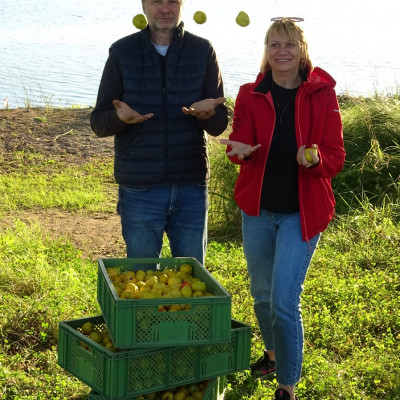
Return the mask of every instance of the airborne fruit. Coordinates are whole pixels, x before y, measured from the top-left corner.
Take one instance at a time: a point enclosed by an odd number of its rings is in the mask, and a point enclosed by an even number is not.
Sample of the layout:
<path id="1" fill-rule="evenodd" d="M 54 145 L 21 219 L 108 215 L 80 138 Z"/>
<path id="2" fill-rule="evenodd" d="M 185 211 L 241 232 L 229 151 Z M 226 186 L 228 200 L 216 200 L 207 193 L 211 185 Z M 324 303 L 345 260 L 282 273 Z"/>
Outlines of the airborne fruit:
<path id="1" fill-rule="evenodd" d="M 247 13 L 243 11 L 240 11 L 237 16 L 236 19 L 236 23 L 241 26 L 244 27 L 246 27 L 248 24 L 249 26 L 250 21 L 249 17 Z"/>
<path id="2" fill-rule="evenodd" d="M 138 14 L 134 16 L 132 20 L 133 25 L 138 29 L 142 30 L 142 29 L 146 28 L 148 22 L 146 16 L 142 14 Z"/>
<path id="3" fill-rule="evenodd" d="M 194 21 L 198 24 L 202 24 L 206 22 L 207 18 L 205 13 L 201 11 L 196 11 L 193 16 Z"/>

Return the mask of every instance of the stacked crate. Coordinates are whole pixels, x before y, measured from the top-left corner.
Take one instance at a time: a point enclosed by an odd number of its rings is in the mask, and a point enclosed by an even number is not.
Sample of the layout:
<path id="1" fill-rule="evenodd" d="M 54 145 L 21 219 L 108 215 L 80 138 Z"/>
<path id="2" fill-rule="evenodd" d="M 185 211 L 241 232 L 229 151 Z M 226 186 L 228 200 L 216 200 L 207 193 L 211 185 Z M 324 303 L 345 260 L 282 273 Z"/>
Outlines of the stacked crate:
<path id="1" fill-rule="evenodd" d="M 93 389 L 89 399 L 123 400 L 139 398 L 144 395 L 198 382 L 210 382 L 202 400 L 219 400 L 223 397 L 224 375 L 249 368 L 250 359 L 250 346 L 251 334 L 250 327 L 231 318 L 231 296 L 207 270 L 195 258 L 130 259 L 126 258 L 98 259 L 97 298 L 102 312 L 101 316 L 84 319 L 61 322 L 59 328 L 58 364 L 72 374 L 80 379 Z M 192 275 L 205 283 L 212 296 L 144 299 L 120 299 L 107 272 L 109 268 L 119 268 L 123 271 L 178 269 L 184 264 L 190 264 L 192 268 Z M 120 351 L 114 352 L 91 340 L 81 332 L 82 324 L 88 320 L 99 330 L 107 328 L 111 336 L 113 344 Z M 184 311 L 166 312 L 164 306 L 176 305 L 186 306 Z"/>

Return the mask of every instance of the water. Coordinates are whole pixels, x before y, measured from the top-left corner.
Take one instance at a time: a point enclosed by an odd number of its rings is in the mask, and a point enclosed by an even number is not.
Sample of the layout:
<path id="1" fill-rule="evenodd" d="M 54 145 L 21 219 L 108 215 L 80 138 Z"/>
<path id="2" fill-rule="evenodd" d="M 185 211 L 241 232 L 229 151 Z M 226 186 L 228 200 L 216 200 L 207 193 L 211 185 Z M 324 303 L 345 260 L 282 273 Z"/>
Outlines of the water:
<path id="1" fill-rule="evenodd" d="M 187 30 L 209 39 L 216 49 L 223 75 L 226 95 L 235 97 L 240 85 L 254 79 L 258 71 L 263 49 L 263 39 L 272 16 L 301 16 L 306 20 L 303 24 L 310 47 L 310 52 L 313 63 L 327 70 L 337 80 L 337 93 L 367 96 L 377 92 L 384 94 L 397 93 L 400 80 L 400 36 L 397 31 L 396 0 L 382 0 L 378 3 L 368 0 L 338 0 L 334 2 L 317 2 L 309 0 L 187 0 L 183 17 Z M 41 105 L 62 106 L 80 105 L 91 106 L 95 104 L 98 86 L 110 44 L 120 38 L 136 31 L 131 22 L 132 17 L 141 11 L 141 0 L 39 0 L 2 0 L 0 4 L 0 101 L 7 97 L 10 108 Z M 249 14 L 251 22 L 247 28 L 239 27 L 235 22 L 235 17 L 241 9 Z M 196 10 L 206 11 L 208 19 L 204 25 L 196 25 L 191 17 Z"/>

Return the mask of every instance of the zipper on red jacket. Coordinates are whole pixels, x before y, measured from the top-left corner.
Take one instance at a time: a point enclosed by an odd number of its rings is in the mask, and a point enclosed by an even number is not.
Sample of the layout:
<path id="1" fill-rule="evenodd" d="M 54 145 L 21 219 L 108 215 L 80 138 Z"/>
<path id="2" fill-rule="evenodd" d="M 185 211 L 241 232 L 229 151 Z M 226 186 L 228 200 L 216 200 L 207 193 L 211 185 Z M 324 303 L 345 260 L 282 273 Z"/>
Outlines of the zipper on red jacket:
<path id="1" fill-rule="evenodd" d="M 307 225 L 305 216 L 303 196 L 302 179 L 300 179 L 304 172 L 299 166 L 298 170 L 299 190 L 299 198 L 300 220 L 304 227 L 304 237 L 306 241 L 310 244 L 309 242 Z M 300 121 L 300 105 L 302 98 L 303 85 L 301 84 L 298 91 L 297 96 L 297 107 L 294 108 L 296 113 L 295 118 L 298 135 L 299 140 L 300 144 L 303 144 L 302 137 L 302 133 L 300 124 L 299 119 Z"/>

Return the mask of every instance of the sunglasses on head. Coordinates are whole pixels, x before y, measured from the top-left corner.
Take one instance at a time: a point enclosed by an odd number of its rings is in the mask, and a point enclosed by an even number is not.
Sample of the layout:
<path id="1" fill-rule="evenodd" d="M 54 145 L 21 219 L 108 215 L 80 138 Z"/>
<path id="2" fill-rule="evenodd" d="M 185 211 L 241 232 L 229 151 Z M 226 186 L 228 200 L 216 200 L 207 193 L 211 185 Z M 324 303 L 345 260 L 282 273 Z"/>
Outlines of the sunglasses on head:
<path id="1" fill-rule="evenodd" d="M 275 18 L 271 18 L 272 23 L 273 22 L 278 21 L 285 19 L 288 19 L 293 22 L 300 22 L 304 21 L 304 18 L 298 17 L 273 17 Z"/>

